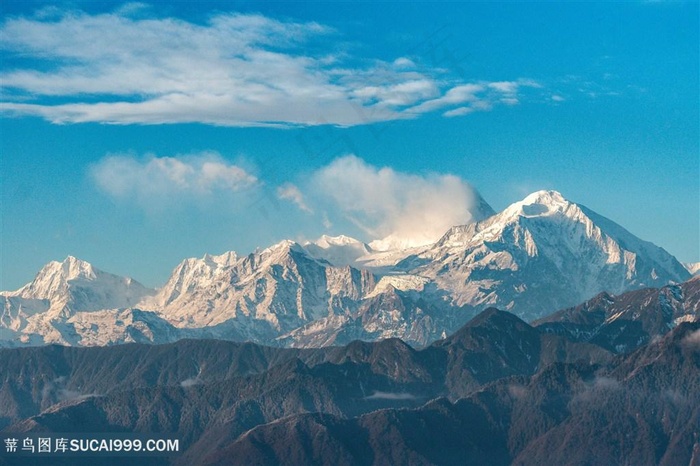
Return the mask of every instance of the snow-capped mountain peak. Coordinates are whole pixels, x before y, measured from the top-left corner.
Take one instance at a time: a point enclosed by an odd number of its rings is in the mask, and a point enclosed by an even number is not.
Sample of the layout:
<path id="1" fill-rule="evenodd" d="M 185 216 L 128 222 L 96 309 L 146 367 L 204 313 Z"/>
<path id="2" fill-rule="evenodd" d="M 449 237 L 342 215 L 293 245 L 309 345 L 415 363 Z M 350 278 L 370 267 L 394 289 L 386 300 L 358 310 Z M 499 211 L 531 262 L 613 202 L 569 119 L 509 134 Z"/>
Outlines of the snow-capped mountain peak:
<path id="1" fill-rule="evenodd" d="M 136 281 L 128 277 L 123 277 L 104 272 L 94 267 L 88 262 L 76 258 L 69 255 L 63 262 L 53 261 L 42 268 L 33 281 L 13 293 L 5 294 L 28 299 L 49 300 L 54 307 L 57 303 L 69 306 L 73 310 L 117 308 L 131 306 L 142 297 L 151 294 L 153 290 L 149 290 Z"/>
<path id="2" fill-rule="evenodd" d="M 146 296 L 155 293 L 129 277 L 122 277 L 101 271 L 85 261 L 69 256 L 63 262 L 53 261 L 42 268 L 33 281 L 14 292 L 0 292 L 0 300 L 3 310 L 0 320 L 0 332 L 9 331 L 24 343 L 38 340 L 47 343 L 78 344 L 81 340 L 80 332 L 75 329 L 73 319 L 83 315 L 104 313 L 104 318 L 96 317 L 101 322 L 106 318 L 109 323 L 112 310 L 130 308 Z M 91 320 L 91 324 L 100 325 L 96 320 Z M 59 321 L 61 325 L 53 325 Z"/>
<path id="3" fill-rule="evenodd" d="M 298 242 L 291 240 L 284 240 L 255 253 L 254 256 L 257 256 L 256 263 L 271 263 L 283 261 L 293 252 L 304 253 L 304 249 Z"/>
<path id="4" fill-rule="evenodd" d="M 510 205 L 500 213 L 480 222 L 451 228 L 436 244 L 437 248 L 459 249 L 475 242 L 500 242 L 513 243 L 526 249 L 529 256 L 537 255 L 538 245 L 550 244 L 550 250 L 555 244 L 574 254 L 580 252 L 584 243 L 592 241 L 607 251 L 611 248 L 616 250 L 613 254 L 619 252 L 609 241 L 612 237 L 621 236 L 633 238 L 631 234 L 618 225 L 565 198 L 558 191 L 543 190 L 532 193 L 521 200 Z M 642 242 L 637 239 L 630 239 L 627 243 Z M 563 251 L 555 250 L 555 255 Z"/>
<path id="5" fill-rule="evenodd" d="M 165 285 L 159 289 L 157 295 L 145 299 L 140 305 L 149 308 L 160 308 L 170 305 L 182 295 L 211 286 L 218 278 L 239 261 L 237 254 L 233 250 L 219 255 L 206 254 L 201 258 L 189 258 L 184 260 L 176 266 Z"/>
<path id="6" fill-rule="evenodd" d="M 42 268 L 36 276 L 34 280 L 17 291 L 15 295 L 30 299 L 54 299 L 66 293 L 68 289 L 69 282 L 77 280 L 88 281 L 93 281 L 97 279 L 97 272 L 90 263 L 83 261 L 72 256 L 68 256 L 63 262 L 51 261 Z"/>
<path id="7" fill-rule="evenodd" d="M 671 281 L 681 282 L 690 276 L 673 257 L 661 248 L 639 239 L 617 224 L 585 207 L 568 200 L 556 191 L 538 191 L 509 206 L 502 212 L 475 224 L 453 227 L 432 247 L 400 264 L 404 267 L 417 267 L 413 272 L 429 277 L 443 290 L 449 290 L 457 305 L 490 305 L 513 311 L 526 318 L 567 306 L 586 299 L 603 290 L 616 294 L 635 288 L 666 285 Z"/>
<path id="8" fill-rule="evenodd" d="M 576 204 L 569 201 L 565 198 L 559 192 L 550 190 L 543 190 L 532 193 L 522 200 L 512 204 L 503 211 L 499 216 L 503 219 L 511 220 L 520 217 L 530 218 L 533 217 L 542 217 L 560 215 L 571 218 L 582 218 L 582 212 Z"/>
<path id="9" fill-rule="evenodd" d="M 666 251 L 637 237 L 614 222 L 577 203 L 571 202 L 555 191 L 538 191 L 511 205 L 498 214 L 481 216 L 479 221 L 450 228 L 438 242 L 408 249 L 398 242 L 381 251 L 348 236 L 326 236 L 301 244 L 289 239 L 240 257 L 234 252 L 187 259 L 176 266 L 166 284 L 155 295 L 132 280 L 99 271 L 86 262 L 71 257 L 46 265 L 32 282 L 15 292 L 0 294 L 4 310 L 0 317 L 0 339 L 4 332 L 25 343 L 106 344 L 131 339 L 135 331 L 154 342 L 186 337 L 212 337 L 300 346 L 394 336 L 423 345 L 458 326 L 483 309 L 494 305 L 530 320 L 583 301 L 603 291 L 612 293 L 685 281 L 691 274 Z"/>
<path id="10" fill-rule="evenodd" d="M 700 262 L 697 262 L 693 263 L 683 263 L 683 266 L 694 276 L 700 276 Z"/>
<path id="11" fill-rule="evenodd" d="M 202 259 L 206 263 L 212 267 L 229 267 L 234 265 L 238 259 L 237 253 L 233 251 L 229 251 L 219 255 L 215 255 L 205 254 Z"/>
<path id="12" fill-rule="evenodd" d="M 96 278 L 95 271 L 92 265 L 87 262 L 74 257 L 75 256 L 69 256 L 61 263 L 60 263 L 67 280 L 78 278 L 94 279 Z"/>
<path id="13" fill-rule="evenodd" d="M 550 206 L 558 206 L 571 204 L 568 200 L 564 198 L 560 192 L 553 190 L 540 190 L 527 195 L 522 201 L 515 203 L 525 205 L 540 204 Z"/>
<path id="14" fill-rule="evenodd" d="M 312 243 L 322 248 L 327 248 L 336 246 L 359 245 L 364 244 L 356 239 L 344 235 L 332 236 L 327 235 L 323 235 L 318 239 Z M 313 242 L 306 242 L 305 244 L 310 244 Z"/>

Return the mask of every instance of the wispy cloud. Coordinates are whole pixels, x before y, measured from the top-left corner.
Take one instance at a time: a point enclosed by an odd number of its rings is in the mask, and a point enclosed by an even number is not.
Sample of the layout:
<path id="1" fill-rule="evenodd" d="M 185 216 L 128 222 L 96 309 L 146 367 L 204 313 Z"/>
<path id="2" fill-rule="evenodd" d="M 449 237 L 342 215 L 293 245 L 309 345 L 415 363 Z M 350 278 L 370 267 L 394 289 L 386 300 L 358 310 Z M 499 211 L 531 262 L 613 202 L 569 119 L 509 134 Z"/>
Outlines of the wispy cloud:
<path id="1" fill-rule="evenodd" d="M 204 383 L 197 377 L 192 377 L 194 378 L 189 378 L 184 380 L 180 382 L 180 386 L 184 388 L 189 388 Z"/>
<path id="2" fill-rule="evenodd" d="M 424 113 L 447 109 L 442 115 L 448 117 L 461 116 L 478 111 L 489 111 L 497 104 L 514 105 L 519 103 L 518 94 L 524 88 L 538 88 L 543 87 L 538 82 L 528 79 L 522 79 L 515 81 L 483 82 L 456 85 L 439 97 L 425 101 L 407 110 L 412 113 Z"/>
<path id="3" fill-rule="evenodd" d="M 508 393 L 514 398 L 519 400 L 526 398 L 528 394 L 528 390 L 526 386 L 517 383 L 513 383 L 508 385 Z"/>
<path id="4" fill-rule="evenodd" d="M 40 116 L 55 123 L 97 122 L 119 124 L 152 124 L 190 122 L 232 126 L 297 125 L 335 124 L 347 126 L 416 117 L 423 113 L 439 110 L 449 117 L 487 110 L 500 103 L 516 103 L 521 89 L 532 86 L 534 82 L 529 80 L 468 83 L 445 75 L 444 70 L 419 67 L 407 56 L 387 62 L 366 57 L 350 57 L 337 51 L 340 34 L 328 27 L 314 22 L 284 22 L 258 15 L 217 14 L 201 25 L 174 18 L 139 17 L 144 5 L 130 4 L 112 13 L 92 15 L 80 12 L 62 12 L 54 8 L 50 13 L 8 19 L 0 27 L 1 46 L 7 56 L 22 57 L 17 66 L 6 66 L 0 76 L 4 97 L 0 108 L 7 114 Z"/>
<path id="5" fill-rule="evenodd" d="M 259 180 L 244 169 L 225 160 L 216 152 L 206 152 L 195 154 L 171 157 L 159 157 L 152 155 L 140 157 L 130 154 L 107 155 L 91 167 L 90 175 L 98 187 L 113 198 L 134 201 L 145 208 L 159 207 L 189 199 L 200 199 L 224 193 L 233 193 L 248 189 L 256 185 Z"/>
<path id="6" fill-rule="evenodd" d="M 309 213 L 313 213 L 312 209 L 306 204 L 303 194 L 297 186 L 291 183 L 285 183 L 277 188 L 277 194 L 279 198 L 284 200 L 288 200 L 294 203 L 300 209 L 304 211 Z"/>
<path id="7" fill-rule="evenodd" d="M 332 210 L 339 212 L 366 232 L 369 237 L 376 239 L 388 237 L 394 245 L 416 246 L 434 242 L 452 226 L 471 222 L 475 214 L 476 194 L 464 180 L 454 175 L 433 173 L 421 175 L 398 172 L 388 167 L 379 168 L 371 165 L 356 156 L 349 155 L 337 159 L 313 174 L 313 183 L 318 198 L 332 203 Z"/>
<path id="8" fill-rule="evenodd" d="M 409 393 L 403 392 L 398 392 L 396 393 L 390 392 L 374 391 L 373 394 L 364 398 L 366 400 L 412 400 L 416 399 L 416 396 Z"/>
<path id="9" fill-rule="evenodd" d="M 700 349 L 700 329 L 690 333 L 684 337 L 681 343 L 685 346 L 691 348 L 695 348 L 695 347 Z"/>

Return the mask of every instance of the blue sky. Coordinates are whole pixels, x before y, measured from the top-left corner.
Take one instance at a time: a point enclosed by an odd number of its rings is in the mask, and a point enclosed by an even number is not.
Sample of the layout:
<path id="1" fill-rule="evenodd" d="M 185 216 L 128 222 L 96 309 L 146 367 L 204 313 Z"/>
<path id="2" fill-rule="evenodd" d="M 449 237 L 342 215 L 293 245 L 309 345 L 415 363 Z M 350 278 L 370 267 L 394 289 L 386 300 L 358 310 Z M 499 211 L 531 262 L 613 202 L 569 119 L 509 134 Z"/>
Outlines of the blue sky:
<path id="1" fill-rule="evenodd" d="M 234 250 L 243 254 L 285 238 L 308 240 L 324 234 L 348 234 L 367 241 L 391 235 L 423 242 L 451 224 L 469 221 L 474 188 L 498 211 L 538 189 L 552 189 L 614 220 L 638 236 L 662 246 L 682 261 L 700 261 L 699 53 L 698 2 L 504 3 L 171 2 L 167 5 L 143 3 L 6 1 L 2 2 L 0 131 L 2 200 L 1 289 L 14 289 L 29 281 L 43 264 L 73 254 L 102 268 L 158 287 L 181 258 Z"/>

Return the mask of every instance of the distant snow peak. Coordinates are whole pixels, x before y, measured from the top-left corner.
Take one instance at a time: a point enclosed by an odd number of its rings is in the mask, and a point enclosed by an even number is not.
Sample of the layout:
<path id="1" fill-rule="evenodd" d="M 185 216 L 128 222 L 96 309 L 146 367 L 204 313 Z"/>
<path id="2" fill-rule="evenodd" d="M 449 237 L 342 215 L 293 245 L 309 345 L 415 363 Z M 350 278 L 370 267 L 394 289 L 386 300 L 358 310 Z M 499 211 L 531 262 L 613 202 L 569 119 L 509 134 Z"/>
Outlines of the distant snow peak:
<path id="1" fill-rule="evenodd" d="M 292 240 L 283 240 L 269 247 L 264 249 L 259 253 L 261 258 L 271 258 L 273 261 L 280 257 L 288 255 L 291 251 L 303 252 L 302 247 L 296 242 Z"/>
<path id="2" fill-rule="evenodd" d="M 335 246 L 358 245 L 363 244 L 358 240 L 344 235 L 332 236 L 326 235 L 322 235 L 319 239 L 312 243 L 322 248 L 327 248 Z M 311 242 L 307 242 L 307 244 L 311 244 Z"/>
<path id="3" fill-rule="evenodd" d="M 435 242 L 436 238 L 432 237 L 416 237 L 406 238 L 398 237 L 395 235 L 390 235 L 382 239 L 376 240 L 369 243 L 369 246 L 375 251 L 383 252 L 404 250 L 411 248 L 415 248 L 423 246 L 427 246 Z"/>
<path id="4" fill-rule="evenodd" d="M 72 345 L 81 344 L 81 336 L 84 329 L 77 327 L 74 318 L 79 315 L 97 314 L 112 315 L 112 310 L 127 308 L 155 292 L 130 278 L 118 276 L 97 270 L 88 262 L 70 256 L 62 262 L 52 261 L 42 268 L 33 281 L 16 291 L 0 293 L 0 304 L 4 309 L 4 314 L 0 321 L 0 333 L 10 330 L 13 335 L 8 339 L 32 344 L 55 343 Z M 89 320 L 96 325 L 98 317 L 86 317 L 82 320 Z M 109 325 L 119 326 L 108 318 Z"/>
<path id="5" fill-rule="evenodd" d="M 63 262 L 51 261 L 41 269 L 32 282 L 26 285 L 16 292 L 16 295 L 30 299 L 54 299 L 57 297 L 65 295 L 69 290 L 71 283 L 80 282 L 99 282 L 99 278 L 110 277 L 116 277 L 110 274 L 106 274 L 94 268 L 90 263 L 76 258 L 72 256 L 68 256 Z M 125 284 L 132 281 L 124 277 L 119 277 Z"/>
<path id="6" fill-rule="evenodd" d="M 285 250 L 290 248 L 297 244 L 294 240 L 285 239 L 268 247 L 263 249 L 263 253 L 267 251 L 274 251 Z"/>
<path id="7" fill-rule="evenodd" d="M 521 203 L 526 205 L 539 204 L 550 206 L 555 206 L 568 205 L 570 202 L 564 198 L 560 192 L 553 190 L 540 190 L 535 192 L 534 192 L 524 198 Z"/>
<path id="8" fill-rule="evenodd" d="M 694 276 L 700 276 L 700 262 L 697 262 L 693 263 L 683 263 L 683 265 L 686 269 L 690 273 Z"/>
<path id="9" fill-rule="evenodd" d="M 53 261 L 44 266 L 40 272 L 36 276 L 34 283 L 38 284 L 50 281 L 56 281 L 65 282 L 79 278 L 90 280 L 94 280 L 96 276 L 95 270 L 90 263 L 83 261 L 72 256 L 68 256 L 63 262 Z"/>
<path id="10" fill-rule="evenodd" d="M 85 261 L 78 259 L 73 256 L 69 256 L 60 264 L 67 280 L 73 279 L 78 277 L 82 278 L 93 279 L 96 277 L 95 272 L 91 264 Z"/>
<path id="11" fill-rule="evenodd" d="M 525 319 L 582 301 L 603 290 L 620 293 L 630 289 L 665 285 L 671 281 L 683 281 L 689 276 L 676 260 L 662 249 L 639 239 L 620 226 L 582 206 L 569 201 L 556 191 L 538 191 L 509 206 L 502 212 L 476 224 L 454 227 L 433 247 L 404 263 L 418 266 L 413 272 L 430 277 L 438 287 L 447 291 L 457 305 L 489 304 L 512 311 Z"/>
<path id="12" fill-rule="evenodd" d="M 340 266 L 355 265 L 358 259 L 371 253 L 372 249 L 366 244 L 356 239 L 344 235 L 334 236 L 323 235 L 315 241 L 308 241 L 302 245 L 307 254 L 314 258 L 323 260 L 335 266 Z"/>
<path id="13" fill-rule="evenodd" d="M 205 254 L 202 259 L 203 261 L 211 266 L 225 267 L 229 267 L 234 265 L 238 259 L 237 254 L 233 251 L 229 251 L 219 255 L 215 255 Z"/>
<path id="14" fill-rule="evenodd" d="M 573 203 L 564 198 L 559 192 L 550 190 L 540 190 L 529 195 L 522 200 L 514 203 L 505 209 L 504 213 L 506 218 L 529 217 L 543 217 L 553 215 L 559 213 L 570 217 L 575 216 L 579 213 L 578 207 Z"/>

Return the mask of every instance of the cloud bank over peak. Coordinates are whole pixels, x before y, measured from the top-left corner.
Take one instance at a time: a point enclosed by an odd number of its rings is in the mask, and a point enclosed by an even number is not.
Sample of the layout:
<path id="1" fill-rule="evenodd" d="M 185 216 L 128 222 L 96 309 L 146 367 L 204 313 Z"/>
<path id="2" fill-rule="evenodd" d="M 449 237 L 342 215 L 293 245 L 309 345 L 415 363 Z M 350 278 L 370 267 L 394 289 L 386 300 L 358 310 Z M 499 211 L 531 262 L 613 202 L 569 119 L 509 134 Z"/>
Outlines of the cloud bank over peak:
<path id="1" fill-rule="evenodd" d="M 399 246 L 406 247 L 425 245 L 434 242 L 452 226 L 471 222 L 479 218 L 479 195 L 469 184 L 457 176 L 437 173 L 417 174 L 400 172 L 388 167 L 376 167 L 353 155 L 348 155 L 337 159 L 313 173 L 312 186 L 318 198 L 326 200 L 334 211 L 338 212 L 364 231 L 370 239 L 384 240 L 373 244 L 381 250 Z"/>
<path id="2" fill-rule="evenodd" d="M 417 117 L 427 112 L 439 111 L 448 117 L 517 103 L 521 92 L 537 83 L 526 80 L 467 83 L 440 68 L 418 65 L 419 57 L 398 57 L 391 61 L 352 56 L 343 51 L 342 33 L 319 23 L 282 21 L 257 14 L 217 13 L 201 24 L 170 17 L 138 17 L 142 8 L 131 7 L 100 14 L 52 9 L 52 14 L 9 18 L 0 25 L 1 48 L 5 56 L 22 60 L 6 60 L 0 79 L 3 96 L 0 109 L 7 116 L 37 116 L 58 124 L 93 122 L 117 124 L 155 124 L 195 122 L 225 126 L 300 126 L 327 124 L 349 126 Z"/>

